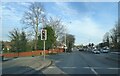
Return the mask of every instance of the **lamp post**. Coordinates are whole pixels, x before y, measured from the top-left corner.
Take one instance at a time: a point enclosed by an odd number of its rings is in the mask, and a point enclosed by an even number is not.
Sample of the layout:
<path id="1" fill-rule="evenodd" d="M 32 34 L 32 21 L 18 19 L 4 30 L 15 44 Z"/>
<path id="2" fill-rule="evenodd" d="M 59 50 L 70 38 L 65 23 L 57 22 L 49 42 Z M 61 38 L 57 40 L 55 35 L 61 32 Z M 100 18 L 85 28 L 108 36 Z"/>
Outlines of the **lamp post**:
<path id="1" fill-rule="evenodd" d="M 67 35 L 67 32 L 65 30 L 65 52 L 66 54 L 67 45 L 66 41 L 67 43 L 67 37 L 66 39 Z M 72 22 L 67 22 L 70 24 Z"/>
<path id="2" fill-rule="evenodd" d="M 66 46 L 67 48 L 66 43 L 66 31 L 65 33 L 65 46 L 64 44 L 65 48 L 64 46 L 65 50 L 65 54 L 66 52 Z"/>

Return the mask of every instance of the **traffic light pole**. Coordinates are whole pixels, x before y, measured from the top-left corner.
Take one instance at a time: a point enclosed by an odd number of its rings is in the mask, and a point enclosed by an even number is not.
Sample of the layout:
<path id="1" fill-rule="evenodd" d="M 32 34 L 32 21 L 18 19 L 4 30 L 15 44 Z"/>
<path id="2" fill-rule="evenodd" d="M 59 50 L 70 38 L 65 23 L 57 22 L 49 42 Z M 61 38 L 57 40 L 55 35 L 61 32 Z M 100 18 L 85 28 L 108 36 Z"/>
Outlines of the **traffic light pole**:
<path id="1" fill-rule="evenodd" d="M 43 51 L 44 61 L 45 59 L 45 40 L 47 40 L 47 30 L 43 29 L 41 31 L 41 40 L 43 40 Z"/>
<path id="2" fill-rule="evenodd" d="M 43 41 L 44 47 L 44 61 L 45 59 L 45 40 Z"/>

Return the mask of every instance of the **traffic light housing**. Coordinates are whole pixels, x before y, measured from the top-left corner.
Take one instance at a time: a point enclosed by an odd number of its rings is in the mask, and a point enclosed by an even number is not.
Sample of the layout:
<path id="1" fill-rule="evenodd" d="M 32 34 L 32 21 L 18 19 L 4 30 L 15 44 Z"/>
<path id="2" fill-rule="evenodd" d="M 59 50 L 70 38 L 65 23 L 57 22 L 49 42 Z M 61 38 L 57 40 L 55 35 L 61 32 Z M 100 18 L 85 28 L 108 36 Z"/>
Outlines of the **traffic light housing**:
<path id="1" fill-rule="evenodd" d="M 41 40 L 46 40 L 47 38 L 47 30 L 43 29 L 41 31 Z"/>

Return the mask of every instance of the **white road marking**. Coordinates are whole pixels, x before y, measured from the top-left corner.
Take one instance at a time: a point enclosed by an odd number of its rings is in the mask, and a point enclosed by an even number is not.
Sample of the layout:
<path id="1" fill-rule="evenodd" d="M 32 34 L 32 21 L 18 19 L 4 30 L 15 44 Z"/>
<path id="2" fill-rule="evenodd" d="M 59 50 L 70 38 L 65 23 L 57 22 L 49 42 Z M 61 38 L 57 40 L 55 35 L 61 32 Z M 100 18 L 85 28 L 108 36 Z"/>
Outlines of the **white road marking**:
<path id="1" fill-rule="evenodd" d="M 60 61 L 55 61 L 55 63 L 58 63 L 62 61 Z"/>
<path id="2" fill-rule="evenodd" d="M 92 67 L 90 68 L 97 69 L 106 69 L 108 68 L 102 67 Z"/>
<path id="3" fill-rule="evenodd" d="M 93 73 L 97 75 L 99 74 L 92 68 L 90 68 Z"/>
<path id="4" fill-rule="evenodd" d="M 43 72 L 43 74 L 66 74 L 66 73 L 57 67 L 55 66 L 51 66 L 49 67 L 41 72 Z"/>
<path id="5" fill-rule="evenodd" d="M 66 68 L 70 69 L 73 69 L 78 67 L 60 67 L 63 68 L 68 69 Z"/>
<path id="6" fill-rule="evenodd" d="M 90 68 L 97 69 L 112 69 L 110 70 L 114 69 L 118 69 L 119 71 L 120 68 L 112 68 L 100 67 L 80 67 L 86 69 L 92 69 Z"/>
<path id="7" fill-rule="evenodd" d="M 90 69 L 90 67 L 82 67 L 85 69 Z"/>
<path id="8" fill-rule="evenodd" d="M 47 74 L 54 74 L 52 73 L 59 74 L 67 74 L 63 71 L 59 69 L 61 68 L 66 69 L 78 69 L 76 68 L 81 69 L 90 69 L 96 76 L 100 76 L 95 69 L 99 69 L 103 70 L 101 69 L 105 70 L 103 69 L 110 70 L 116 70 L 120 69 L 120 68 L 114 67 L 75 67 L 71 66 L 65 67 L 66 66 L 62 67 L 50 66 L 51 67 L 47 67 L 49 68 L 45 70 L 44 73 Z"/>
<path id="9" fill-rule="evenodd" d="M 120 68 L 113 68 L 115 67 L 111 68 L 113 67 L 108 68 L 104 67 L 60 67 L 60 68 L 67 69 L 74 69 L 78 68 L 81 69 L 79 68 L 87 69 L 91 69 L 92 68 L 92 70 L 95 69 L 109 69 L 114 70 L 116 70 L 114 69 L 119 70 Z M 55 66 L 49 66 L 51 67 L 47 67 L 50 68 L 55 68 Z"/>
<path id="10" fill-rule="evenodd" d="M 53 66 L 49 66 L 51 67 L 47 67 L 50 68 L 56 68 Z"/>
<path id="11" fill-rule="evenodd" d="M 120 68 L 106 68 L 109 69 L 115 69 L 119 70 Z"/>

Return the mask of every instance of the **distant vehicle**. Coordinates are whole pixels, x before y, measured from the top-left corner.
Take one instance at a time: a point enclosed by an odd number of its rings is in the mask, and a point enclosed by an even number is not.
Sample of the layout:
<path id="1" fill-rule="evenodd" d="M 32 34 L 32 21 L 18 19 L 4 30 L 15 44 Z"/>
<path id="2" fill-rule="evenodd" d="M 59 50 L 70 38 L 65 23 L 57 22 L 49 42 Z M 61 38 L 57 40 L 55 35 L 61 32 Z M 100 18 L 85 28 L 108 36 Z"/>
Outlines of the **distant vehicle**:
<path id="1" fill-rule="evenodd" d="M 108 53 L 109 51 L 109 49 L 101 49 L 101 52 L 104 53 Z"/>
<path id="2" fill-rule="evenodd" d="M 93 52 L 93 53 L 98 54 L 100 54 L 100 51 L 96 50 L 94 51 Z"/>
<path id="3" fill-rule="evenodd" d="M 94 49 L 91 51 L 95 54 L 100 54 L 100 51 L 99 50 L 95 48 L 96 49 Z"/>
<path id="4" fill-rule="evenodd" d="M 79 48 L 79 51 L 84 51 L 84 49 L 83 48 Z"/>

